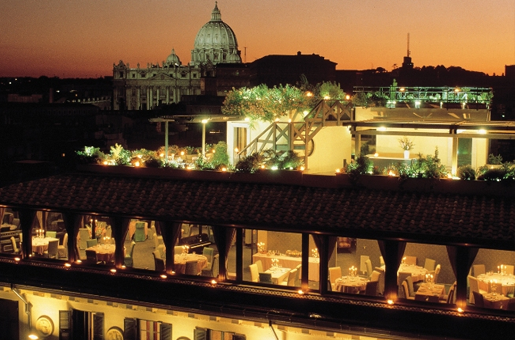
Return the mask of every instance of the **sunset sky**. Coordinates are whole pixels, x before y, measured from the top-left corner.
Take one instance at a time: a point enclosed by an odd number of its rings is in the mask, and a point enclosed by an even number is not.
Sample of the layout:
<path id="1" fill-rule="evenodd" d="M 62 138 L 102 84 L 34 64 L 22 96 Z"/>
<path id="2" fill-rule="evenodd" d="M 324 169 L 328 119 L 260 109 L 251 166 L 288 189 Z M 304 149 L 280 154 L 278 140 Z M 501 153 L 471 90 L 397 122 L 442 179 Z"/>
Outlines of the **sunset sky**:
<path id="1" fill-rule="evenodd" d="M 315 0 L 218 0 L 222 18 L 235 32 L 243 60 L 249 63 L 266 55 L 279 54 L 293 55 L 300 51 L 304 54 L 317 54 L 337 63 L 336 69 L 365 69 L 382 67 L 390 71 L 395 63 L 400 66 L 407 51 L 407 35 L 410 34 L 410 49 L 415 67 L 428 66 L 459 66 L 468 70 L 500 75 L 504 72 L 504 65 L 515 65 L 515 0 L 494 0 L 490 2 L 482 0 Z M 211 0 L 1 0 L 0 8 L 0 76 L 26 76 L 89 77 L 112 76 L 112 64 L 122 60 L 134 67 L 138 64 L 162 63 L 174 48 L 184 65 L 190 61 L 196 33 L 210 18 L 215 2 Z"/>

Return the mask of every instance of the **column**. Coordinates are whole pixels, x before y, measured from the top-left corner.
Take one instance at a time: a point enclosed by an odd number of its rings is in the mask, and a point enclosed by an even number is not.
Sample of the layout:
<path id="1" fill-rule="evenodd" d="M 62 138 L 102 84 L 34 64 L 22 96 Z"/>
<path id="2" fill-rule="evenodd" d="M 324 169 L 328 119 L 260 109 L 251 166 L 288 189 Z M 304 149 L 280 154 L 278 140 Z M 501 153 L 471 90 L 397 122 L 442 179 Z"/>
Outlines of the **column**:
<path id="1" fill-rule="evenodd" d="M 166 104 L 169 104 L 170 94 L 170 88 L 168 85 L 166 88 Z"/>
<path id="2" fill-rule="evenodd" d="M 128 110 L 130 110 L 132 109 L 131 105 L 131 101 L 132 87 L 127 87 L 126 90 L 126 105 Z"/>
<path id="3" fill-rule="evenodd" d="M 158 86 L 156 90 L 156 105 L 157 107 L 160 103 L 160 87 Z"/>
<path id="4" fill-rule="evenodd" d="M 139 86 L 137 86 L 136 91 L 136 108 L 134 109 L 138 110 L 141 110 L 141 87 Z"/>

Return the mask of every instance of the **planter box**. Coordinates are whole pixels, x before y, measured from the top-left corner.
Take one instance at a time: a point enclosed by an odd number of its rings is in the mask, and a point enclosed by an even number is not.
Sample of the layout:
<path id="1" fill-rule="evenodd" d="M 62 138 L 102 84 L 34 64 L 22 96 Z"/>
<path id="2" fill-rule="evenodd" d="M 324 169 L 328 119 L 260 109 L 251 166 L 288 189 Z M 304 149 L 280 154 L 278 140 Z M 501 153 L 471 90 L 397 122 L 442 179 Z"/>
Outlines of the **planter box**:
<path id="1" fill-rule="evenodd" d="M 401 179 L 398 177 L 374 175 L 360 175 L 354 180 L 347 174 L 336 174 L 336 187 L 352 187 L 370 189 L 396 191 L 425 192 L 431 192 L 447 194 L 485 195 L 500 196 L 506 196 L 510 197 L 515 196 L 515 181 L 504 181 L 498 182 L 475 180 L 475 181 L 444 179 L 414 179 L 416 178 Z"/>

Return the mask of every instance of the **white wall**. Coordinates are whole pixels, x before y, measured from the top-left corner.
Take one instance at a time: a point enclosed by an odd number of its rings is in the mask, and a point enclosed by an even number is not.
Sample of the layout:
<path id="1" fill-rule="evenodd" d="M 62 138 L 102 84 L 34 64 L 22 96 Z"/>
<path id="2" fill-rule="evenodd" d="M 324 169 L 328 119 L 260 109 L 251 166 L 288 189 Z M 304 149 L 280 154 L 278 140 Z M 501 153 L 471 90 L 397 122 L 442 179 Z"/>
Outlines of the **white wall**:
<path id="1" fill-rule="evenodd" d="M 257 322 L 219 317 L 215 317 L 196 313 L 191 313 L 154 308 L 138 305 L 130 305 L 114 302 L 108 305 L 106 301 L 81 297 L 71 301 L 69 296 L 63 295 L 52 295 L 48 293 L 36 292 L 29 290 L 20 290 L 21 294 L 32 304 L 31 312 L 33 328 L 39 316 L 49 316 L 54 324 L 54 332 L 45 340 L 59 340 L 59 310 L 66 310 L 75 309 L 83 311 L 104 313 L 104 327 L 105 333 L 112 327 L 124 328 L 124 318 L 134 318 L 146 320 L 166 322 L 172 324 L 172 340 L 181 337 L 187 337 L 192 340 L 195 326 L 241 334 L 245 334 L 247 340 L 272 340 L 276 339 L 267 321 Z M 326 332 L 311 330 L 306 334 L 300 327 L 281 326 L 273 324 L 274 330 L 280 340 L 313 340 L 325 338 Z M 19 301 L 20 339 L 27 339 L 29 332 L 27 325 L 27 316 L 24 311 L 24 305 L 8 287 L 0 289 L 0 299 Z M 336 333 L 329 338 L 350 339 L 352 335 L 340 333 Z"/>
<path id="2" fill-rule="evenodd" d="M 308 159 L 308 168 L 305 173 L 334 173 L 337 168 L 342 168 L 344 160 L 345 158 L 349 164 L 350 163 L 352 151 L 352 138 L 351 134 L 346 126 L 336 126 L 332 127 L 325 127 L 320 130 L 314 138 L 314 147 L 312 155 Z"/>

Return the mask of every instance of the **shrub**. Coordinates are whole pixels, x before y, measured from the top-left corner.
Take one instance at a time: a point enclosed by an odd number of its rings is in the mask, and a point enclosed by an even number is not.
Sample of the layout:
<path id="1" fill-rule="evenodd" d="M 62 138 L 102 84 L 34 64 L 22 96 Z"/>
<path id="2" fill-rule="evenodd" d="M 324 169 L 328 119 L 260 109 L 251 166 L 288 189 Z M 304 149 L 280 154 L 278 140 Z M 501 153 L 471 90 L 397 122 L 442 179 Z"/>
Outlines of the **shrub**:
<path id="1" fill-rule="evenodd" d="M 458 169 L 458 177 L 463 180 L 475 180 L 476 178 L 476 171 L 470 166 L 472 165 L 463 165 L 465 166 L 460 166 Z"/>
<path id="2" fill-rule="evenodd" d="M 256 172 L 259 168 L 263 160 L 263 157 L 257 153 L 254 153 L 250 155 L 242 158 L 238 161 L 235 167 L 235 171 L 237 172 L 248 173 L 252 173 Z"/>
<path id="3" fill-rule="evenodd" d="M 487 163 L 489 164 L 496 165 L 501 165 L 503 160 L 502 156 L 499 153 L 496 157 L 494 154 L 489 154 Z"/>
<path id="4" fill-rule="evenodd" d="M 220 166 L 222 165 L 226 166 L 229 162 L 229 158 L 227 150 L 227 145 L 225 142 L 221 141 L 214 146 L 214 152 L 213 157 L 211 162 L 215 168 Z"/>

